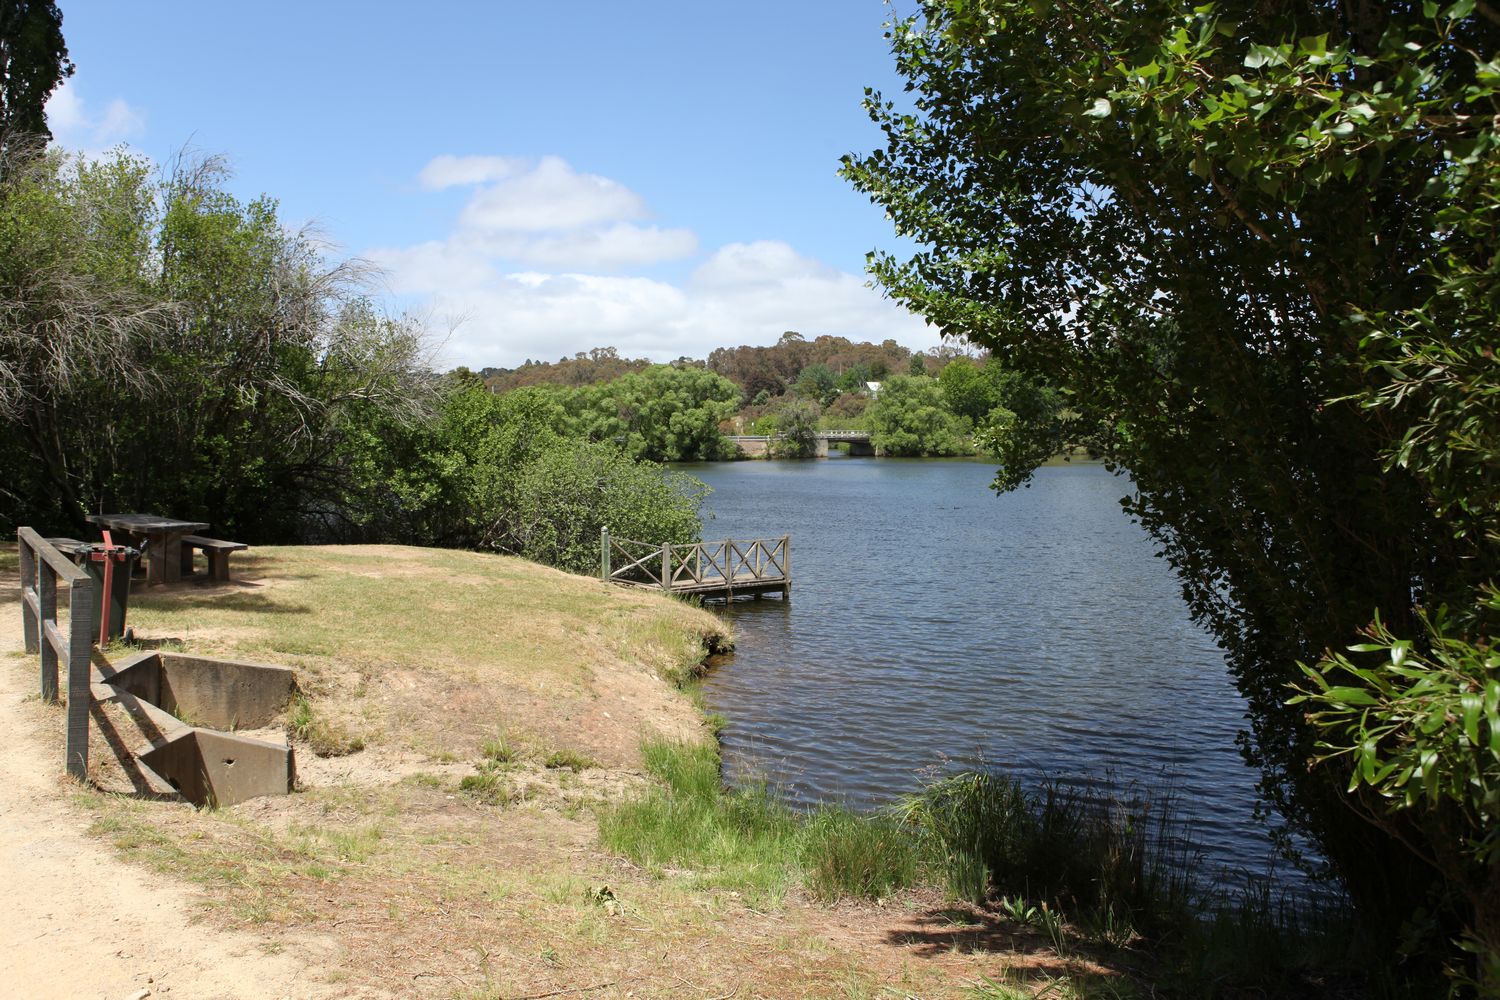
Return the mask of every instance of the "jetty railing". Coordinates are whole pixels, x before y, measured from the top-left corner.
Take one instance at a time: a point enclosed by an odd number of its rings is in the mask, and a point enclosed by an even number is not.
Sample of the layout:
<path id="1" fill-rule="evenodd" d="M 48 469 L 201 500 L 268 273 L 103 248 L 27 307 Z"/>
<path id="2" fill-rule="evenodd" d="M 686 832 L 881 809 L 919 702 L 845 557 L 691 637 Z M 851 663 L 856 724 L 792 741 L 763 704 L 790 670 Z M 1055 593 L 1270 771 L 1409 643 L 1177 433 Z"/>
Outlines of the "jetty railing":
<path id="1" fill-rule="evenodd" d="M 68 664 L 67 690 L 65 756 L 67 773 L 82 779 L 87 776 L 89 714 L 91 702 L 91 653 L 99 604 L 93 579 L 32 528 L 20 527 L 17 532 L 22 596 L 22 617 L 26 652 L 40 654 L 40 694 L 45 701 L 58 702 L 59 662 Z M 58 600 L 59 580 L 68 588 L 68 626 L 66 636 L 59 625 Z"/>
<path id="2" fill-rule="evenodd" d="M 658 544 L 612 537 L 606 528 L 601 533 L 601 580 L 615 584 L 656 589 L 669 593 L 731 598 L 736 594 L 757 594 L 779 590 L 785 598 L 789 594 L 791 582 L 790 537 L 681 544 L 665 543 Z"/>

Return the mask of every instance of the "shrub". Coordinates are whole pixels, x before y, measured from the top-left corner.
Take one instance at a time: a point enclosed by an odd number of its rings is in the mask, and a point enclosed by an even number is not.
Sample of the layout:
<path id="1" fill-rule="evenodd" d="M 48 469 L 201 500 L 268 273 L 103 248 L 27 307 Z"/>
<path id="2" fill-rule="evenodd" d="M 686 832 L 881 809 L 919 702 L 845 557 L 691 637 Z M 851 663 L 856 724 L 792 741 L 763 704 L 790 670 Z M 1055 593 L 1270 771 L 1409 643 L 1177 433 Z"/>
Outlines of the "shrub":
<path id="1" fill-rule="evenodd" d="M 667 470 L 653 463 L 632 460 L 612 445 L 563 440 L 523 467 L 514 484 L 510 509 L 498 512 L 507 524 L 496 545 L 504 550 L 580 574 L 597 571 L 601 530 L 607 526 L 613 535 L 657 544 L 697 542 L 702 536 L 697 512 L 708 488 L 693 477 Z"/>

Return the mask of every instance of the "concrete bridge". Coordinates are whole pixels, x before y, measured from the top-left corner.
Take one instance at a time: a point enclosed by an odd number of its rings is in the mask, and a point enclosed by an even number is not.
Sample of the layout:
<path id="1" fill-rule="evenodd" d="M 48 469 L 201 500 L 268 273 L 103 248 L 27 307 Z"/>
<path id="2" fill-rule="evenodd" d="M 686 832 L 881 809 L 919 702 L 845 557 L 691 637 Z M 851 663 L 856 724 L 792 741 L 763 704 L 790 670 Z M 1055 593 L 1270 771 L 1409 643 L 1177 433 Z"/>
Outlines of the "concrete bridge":
<path id="1" fill-rule="evenodd" d="M 827 458 L 831 443 L 848 443 L 850 456 L 872 456 L 878 454 L 871 442 L 870 432 L 861 430 L 841 430 L 835 429 L 821 432 L 817 435 L 815 457 Z M 765 458 L 778 436 L 766 436 L 728 435 L 727 439 L 736 445 L 742 455 L 748 458 Z"/>

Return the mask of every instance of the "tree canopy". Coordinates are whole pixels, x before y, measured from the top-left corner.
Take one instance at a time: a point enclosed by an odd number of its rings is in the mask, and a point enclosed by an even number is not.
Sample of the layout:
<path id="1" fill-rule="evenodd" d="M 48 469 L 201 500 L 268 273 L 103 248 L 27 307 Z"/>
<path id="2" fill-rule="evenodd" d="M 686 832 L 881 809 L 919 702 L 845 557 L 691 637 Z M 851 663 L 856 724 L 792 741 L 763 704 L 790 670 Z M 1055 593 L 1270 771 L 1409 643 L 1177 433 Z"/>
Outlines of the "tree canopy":
<path id="1" fill-rule="evenodd" d="M 61 31 L 62 15 L 54 0 L 8 0 L 0 6 L 0 150 L 18 145 L 34 147 L 51 139 L 45 112 L 47 102 L 55 88 L 75 72 Z"/>
<path id="2" fill-rule="evenodd" d="M 898 375 L 885 381 L 868 411 L 872 443 L 880 453 L 898 456 L 937 456 L 963 454 L 968 450 L 964 441 L 965 429 L 960 419 L 947 408 L 937 380 L 926 376 Z"/>
<path id="3" fill-rule="evenodd" d="M 1348 792 L 1348 771 L 1309 764 L 1327 733 L 1287 701 L 1304 665 L 1355 642 L 1378 613 L 1387 635 L 1431 643 L 1422 608 L 1464 609 L 1446 628 L 1482 645 L 1495 619 L 1480 589 L 1497 566 L 1495 519 L 1500 427 L 1494 391 L 1497 330 L 1497 101 L 1500 16 L 1481 0 L 1397 5 L 1223 2 L 1189 6 L 1155 0 L 1127 5 L 1021 0 L 928 0 L 889 32 L 909 98 L 869 93 L 866 107 L 885 135 L 885 147 L 845 159 L 844 171 L 920 249 L 908 258 L 874 254 L 871 267 L 887 290 L 944 330 L 989 348 L 1007 367 L 1063 392 L 1065 443 L 1090 446 L 1133 477 L 1129 508 L 1152 533 L 1179 574 L 1192 613 L 1215 631 L 1250 710 L 1243 753 L 1263 771 L 1262 790 L 1294 827 L 1310 834 L 1365 911 L 1394 925 L 1424 905 L 1464 922 L 1493 951 L 1500 942 L 1495 853 L 1446 866 L 1433 859 L 1457 850 L 1452 829 L 1365 786 Z"/>
<path id="4" fill-rule="evenodd" d="M 318 242 L 281 224 L 271 199 L 241 202 L 222 190 L 223 168 L 212 162 L 185 166 L 157 184 L 146 162 L 120 153 L 95 161 L 52 153 L 13 159 L 0 187 L 0 418 L 10 432 L 0 443 L 0 463 L 6 470 L 0 512 L 8 521 L 75 530 L 87 513 L 101 509 L 172 510 L 256 542 L 306 537 L 311 519 L 340 508 L 349 482 L 341 448 L 367 422 L 420 420 L 430 411 L 433 385 L 421 329 L 404 317 L 385 317 L 362 296 L 359 269 L 325 260 Z"/>
<path id="5" fill-rule="evenodd" d="M 579 388 L 561 395 L 575 434 L 590 440 L 611 442 L 631 457 L 660 462 L 728 458 L 732 451 L 718 428 L 739 406 L 740 392 L 733 382 L 713 372 L 693 366 L 656 365 L 598 385 Z"/>

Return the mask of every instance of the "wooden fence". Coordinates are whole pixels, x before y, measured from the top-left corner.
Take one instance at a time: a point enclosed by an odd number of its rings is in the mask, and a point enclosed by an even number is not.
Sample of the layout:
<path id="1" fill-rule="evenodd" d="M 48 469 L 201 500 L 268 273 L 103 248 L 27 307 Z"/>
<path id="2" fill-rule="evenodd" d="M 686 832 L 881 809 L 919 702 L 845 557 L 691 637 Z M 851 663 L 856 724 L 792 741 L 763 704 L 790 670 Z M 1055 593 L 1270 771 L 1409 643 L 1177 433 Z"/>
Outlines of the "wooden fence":
<path id="1" fill-rule="evenodd" d="M 91 703 L 91 654 L 99 603 L 97 589 L 92 578 L 30 527 L 20 527 L 17 533 L 20 562 L 23 625 L 26 652 L 40 654 L 40 695 L 53 704 L 58 700 L 59 662 L 67 664 L 67 717 L 65 751 L 67 772 L 81 779 L 87 776 L 89 711 Z M 59 625 L 58 609 L 59 580 L 68 588 L 68 626 L 66 636 Z"/>
<path id="2" fill-rule="evenodd" d="M 668 593 L 730 598 L 737 594 L 757 594 L 779 590 L 784 598 L 790 594 L 791 576 L 789 535 L 773 539 L 682 544 L 652 543 L 613 538 L 605 528 L 601 536 L 601 580 L 622 585 L 658 589 Z"/>

